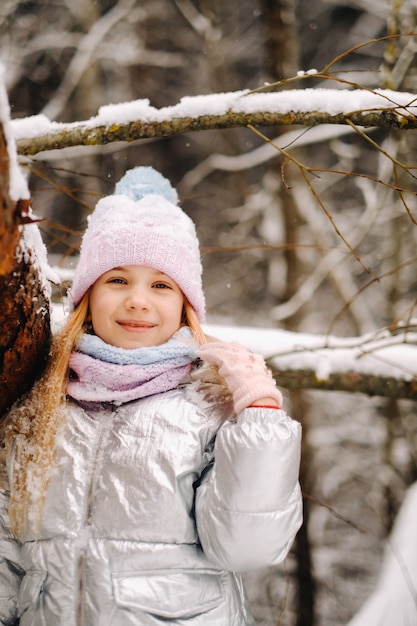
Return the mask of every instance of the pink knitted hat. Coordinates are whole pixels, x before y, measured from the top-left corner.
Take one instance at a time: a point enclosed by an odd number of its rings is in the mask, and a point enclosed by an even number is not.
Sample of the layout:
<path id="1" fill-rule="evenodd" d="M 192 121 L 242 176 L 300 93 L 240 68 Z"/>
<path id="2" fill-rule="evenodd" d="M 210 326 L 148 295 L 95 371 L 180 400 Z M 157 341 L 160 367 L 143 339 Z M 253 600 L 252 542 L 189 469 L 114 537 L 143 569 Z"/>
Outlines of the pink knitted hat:
<path id="1" fill-rule="evenodd" d="M 178 198 L 176 190 L 172 187 L 169 181 L 151 167 L 137 167 L 128 171 L 116 185 L 115 194 L 100 199 L 93 213 L 88 219 L 88 226 L 82 241 L 78 265 L 75 271 L 71 292 L 72 302 L 76 306 L 90 286 L 103 274 L 113 268 L 126 265 L 142 265 L 155 268 L 171 277 L 178 285 L 196 312 L 201 323 L 205 318 L 205 301 L 202 285 L 202 268 L 198 241 L 194 224 L 190 218 L 177 206 Z"/>

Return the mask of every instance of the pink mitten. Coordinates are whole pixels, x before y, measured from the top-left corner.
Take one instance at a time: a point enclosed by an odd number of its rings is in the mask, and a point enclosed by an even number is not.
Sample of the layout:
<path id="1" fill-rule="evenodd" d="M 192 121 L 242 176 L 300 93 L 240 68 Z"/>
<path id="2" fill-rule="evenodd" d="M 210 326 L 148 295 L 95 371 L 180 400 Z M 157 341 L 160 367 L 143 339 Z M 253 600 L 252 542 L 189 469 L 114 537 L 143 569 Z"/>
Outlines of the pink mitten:
<path id="1" fill-rule="evenodd" d="M 244 347 L 236 343 L 210 342 L 200 346 L 197 352 L 197 356 L 206 361 L 217 366 L 220 374 L 225 381 L 233 397 L 235 412 L 238 414 L 253 403 L 264 398 L 274 398 L 280 407 L 282 403 L 282 395 L 276 386 L 270 370 L 266 366 L 264 360 L 260 355 L 253 353 Z"/>

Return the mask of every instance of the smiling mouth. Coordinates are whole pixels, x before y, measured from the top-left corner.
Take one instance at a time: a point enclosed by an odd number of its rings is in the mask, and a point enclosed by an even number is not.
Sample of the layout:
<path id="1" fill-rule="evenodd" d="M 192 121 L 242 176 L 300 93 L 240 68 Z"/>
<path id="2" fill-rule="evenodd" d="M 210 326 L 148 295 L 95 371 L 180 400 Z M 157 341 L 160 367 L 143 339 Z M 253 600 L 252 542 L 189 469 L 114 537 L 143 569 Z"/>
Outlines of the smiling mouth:
<path id="1" fill-rule="evenodd" d="M 133 332 L 138 332 L 150 330 L 156 327 L 156 324 L 149 323 L 145 322 L 129 321 L 122 320 L 117 322 L 119 326 L 120 326 L 125 330 Z"/>

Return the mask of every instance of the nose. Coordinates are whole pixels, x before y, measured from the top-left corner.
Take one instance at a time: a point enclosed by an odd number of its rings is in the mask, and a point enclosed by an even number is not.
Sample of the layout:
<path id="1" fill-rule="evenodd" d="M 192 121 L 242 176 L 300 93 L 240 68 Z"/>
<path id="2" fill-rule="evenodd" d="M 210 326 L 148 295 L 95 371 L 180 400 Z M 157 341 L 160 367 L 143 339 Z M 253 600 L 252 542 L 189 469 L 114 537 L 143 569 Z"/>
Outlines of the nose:
<path id="1" fill-rule="evenodd" d="M 145 290 L 139 287 L 132 287 L 126 296 L 125 305 L 128 309 L 133 310 L 138 309 L 142 310 L 146 310 L 150 308 L 149 300 Z"/>

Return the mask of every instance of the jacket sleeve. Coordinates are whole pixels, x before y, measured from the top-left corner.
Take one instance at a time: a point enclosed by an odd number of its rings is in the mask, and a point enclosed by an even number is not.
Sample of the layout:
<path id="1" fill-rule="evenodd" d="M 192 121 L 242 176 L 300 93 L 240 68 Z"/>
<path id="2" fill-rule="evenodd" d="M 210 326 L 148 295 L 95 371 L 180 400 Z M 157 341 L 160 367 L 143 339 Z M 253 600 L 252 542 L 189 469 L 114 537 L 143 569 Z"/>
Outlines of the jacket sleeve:
<path id="1" fill-rule="evenodd" d="M 212 562 L 225 569 L 235 571 L 247 571 L 283 562 L 302 523 L 302 501 L 299 479 L 301 428 L 300 424 L 288 417 L 284 411 L 265 408 L 249 408 L 240 413 L 237 423 L 225 423 L 218 432 L 214 452 L 215 460 L 211 469 L 206 475 L 197 490 L 195 508 L 197 528 L 204 553 Z"/>
<path id="2" fill-rule="evenodd" d="M 9 499 L 7 491 L 1 489 L 0 492 L 0 623 L 11 626 L 19 623 L 17 615 L 17 598 L 23 571 L 19 564 L 19 546 L 11 531 L 9 524 L 8 507 L 8 503 Z"/>

